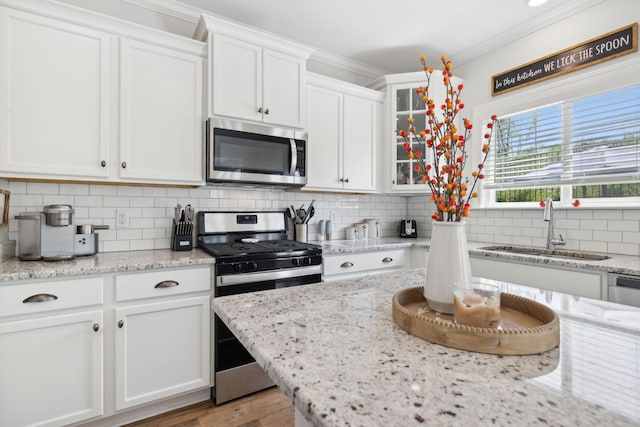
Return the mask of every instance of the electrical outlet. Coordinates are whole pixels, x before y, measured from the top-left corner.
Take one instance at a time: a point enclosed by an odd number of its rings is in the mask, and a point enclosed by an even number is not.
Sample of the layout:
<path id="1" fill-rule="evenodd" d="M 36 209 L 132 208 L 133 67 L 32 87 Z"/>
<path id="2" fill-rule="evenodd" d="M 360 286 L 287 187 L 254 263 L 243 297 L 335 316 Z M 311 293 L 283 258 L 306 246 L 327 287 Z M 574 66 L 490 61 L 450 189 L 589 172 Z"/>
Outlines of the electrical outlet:
<path id="1" fill-rule="evenodd" d="M 129 228 L 129 214 L 128 209 L 120 208 L 118 208 L 116 214 L 116 228 Z"/>

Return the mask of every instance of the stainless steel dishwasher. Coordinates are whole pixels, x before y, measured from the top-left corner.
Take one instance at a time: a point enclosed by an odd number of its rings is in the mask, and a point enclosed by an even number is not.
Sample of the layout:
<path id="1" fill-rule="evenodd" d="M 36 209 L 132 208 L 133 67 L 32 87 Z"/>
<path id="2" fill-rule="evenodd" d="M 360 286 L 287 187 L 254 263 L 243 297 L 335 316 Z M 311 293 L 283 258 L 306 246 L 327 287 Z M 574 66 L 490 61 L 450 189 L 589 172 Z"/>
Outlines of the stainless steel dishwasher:
<path id="1" fill-rule="evenodd" d="M 608 273 L 608 300 L 612 302 L 633 306 L 640 307 L 640 276 L 621 274 Z"/>

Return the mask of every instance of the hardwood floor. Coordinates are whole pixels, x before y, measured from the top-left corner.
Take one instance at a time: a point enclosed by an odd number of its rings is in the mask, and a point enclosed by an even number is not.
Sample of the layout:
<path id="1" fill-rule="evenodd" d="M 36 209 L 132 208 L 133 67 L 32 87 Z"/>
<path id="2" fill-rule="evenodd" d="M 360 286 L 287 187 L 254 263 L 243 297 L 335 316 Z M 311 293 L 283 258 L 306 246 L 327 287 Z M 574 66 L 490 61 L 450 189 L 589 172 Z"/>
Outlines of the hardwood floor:
<path id="1" fill-rule="evenodd" d="M 209 401 L 186 407 L 127 425 L 127 427 L 294 427 L 294 409 L 292 404 L 279 388 L 275 387 L 220 405 L 216 405 Z"/>

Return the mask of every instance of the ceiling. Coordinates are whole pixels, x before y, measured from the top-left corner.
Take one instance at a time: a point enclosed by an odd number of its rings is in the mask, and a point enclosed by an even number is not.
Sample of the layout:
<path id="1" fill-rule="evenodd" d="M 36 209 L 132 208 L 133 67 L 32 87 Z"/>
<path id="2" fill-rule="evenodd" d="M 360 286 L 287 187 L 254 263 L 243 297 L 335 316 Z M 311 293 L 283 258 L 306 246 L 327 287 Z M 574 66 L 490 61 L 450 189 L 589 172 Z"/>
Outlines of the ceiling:
<path id="1" fill-rule="evenodd" d="M 528 7 L 525 0 L 451 0 L 445 1 L 425 0 L 179 0 L 183 4 L 294 40 L 319 50 L 319 56 L 331 54 L 374 67 L 375 71 L 394 72 L 417 71 L 420 67 L 418 56 L 425 54 L 430 65 L 437 65 L 442 54 L 446 54 L 455 64 L 459 65 L 495 48 L 604 0 L 551 0 L 545 5 L 535 8 Z"/>

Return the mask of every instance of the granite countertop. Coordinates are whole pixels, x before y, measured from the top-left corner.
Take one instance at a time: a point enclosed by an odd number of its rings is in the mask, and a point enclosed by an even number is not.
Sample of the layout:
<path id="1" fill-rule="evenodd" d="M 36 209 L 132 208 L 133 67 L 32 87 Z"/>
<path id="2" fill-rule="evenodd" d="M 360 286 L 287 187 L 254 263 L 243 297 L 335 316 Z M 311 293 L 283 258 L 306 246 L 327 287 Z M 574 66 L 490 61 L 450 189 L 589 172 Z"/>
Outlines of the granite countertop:
<path id="1" fill-rule="evenodd" d="M 214 264 L 216 259 L 200 249 L 194 249 L 190 251 L 174 251 L 167 249 L 159 250 L 149 250 L 100 253 L 92 256 L 77 257 L 73 260 L 52 262 L 38 261 L 21 261 L 17 258 L 12 258 L 0 263 L 0 285 L 7 284 L 17 280 L 40 279 L 116 272 L 144 270 L 162 268 L 181 267 L 204 264 Z"/>
<path id="2" fill-rule="evenodd" d="M 20 261 L 16 257 L 0 262 L 0 284 L 17 280 L 38 279 L 80 275 L 177 267 L 201 264 L 211 264 L 215 262 L 214 258 L 198 248 L 188 251 L 174 251 L 167 249 L 100 253 L 92 256 L 78 257 L 69 261 L 52 262 L 36 261 Z M 569 268 L 588 269 L 615 273 L 640 275 L 640 257 L 611 254 L 609 259 L 601 261 L 579 260 L 490 251 L 480 249 L 493 244 L 483 242 L 468 242 L 470 256 L 492 258 L 509 261 L 537 263 Z M 380 239 L 315 241 L 311 242 L 321 246 L 324 255 L 343 254 L 409 248 L 429 248 L 431 239 L 425 238 L 416 239 L 392 237 L 384 237 Z"/>
<path id="3" fill-rule="evenodd" d="M 319 426 L 520 425 L 549 425 L 614 426 L 639 425 L 640 418 L 640 308 L 631 307 L 498 282 L 504 291 L 519 294 L 552 307 L 560 316 L 561 346 L 539 355 L 501 356 L 463 351 L 437 345 L 408 334 L 393 323 L 391 316 L 392 293 L 404 288 L 424 285 L 425 269 L 394 272 L 361 278 L 217 298 L 212 301 L 212 307 L 311 424 Z"/>
<path id="4" fill-rule="evenodd" d="M 510 253 L 502 251 L 490 251 L 481 248 L 492 246 L 502 246 L 493 243 L 469 241 L 468 246 L 470 255 L 476 257 L 483 257 L 509 261 L 535 263 L 567 268 L 585 269 L 622 274 L 633 274 L 640 275 L 640 257 L 614 254 L 607 254 L 610 258 L 603 260 L 575 259 L 537 255 Z M 430 248 L 430 238 L 408 238 L 384 237 L 379 239 L 359 240 L 337 240 L 312 242 L 322 246 L 324 255 L 342 254 L 416 247 L 417 248 Z"/>

